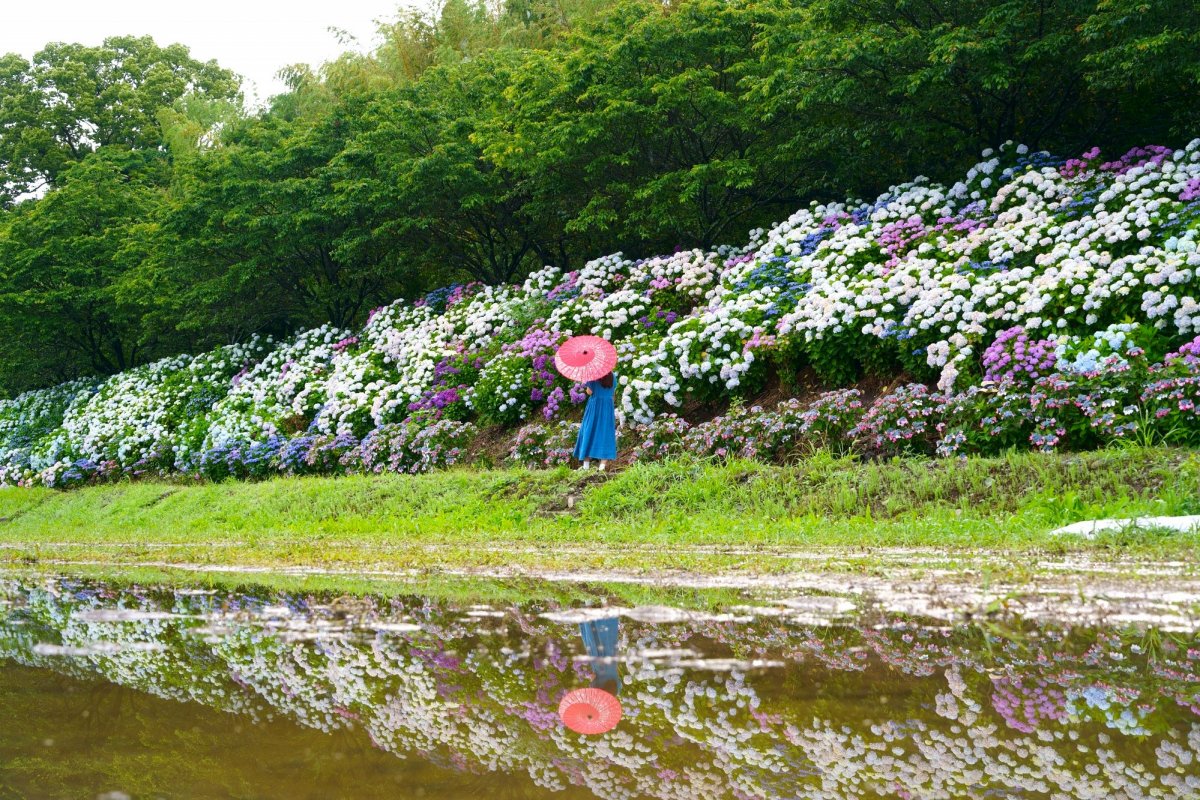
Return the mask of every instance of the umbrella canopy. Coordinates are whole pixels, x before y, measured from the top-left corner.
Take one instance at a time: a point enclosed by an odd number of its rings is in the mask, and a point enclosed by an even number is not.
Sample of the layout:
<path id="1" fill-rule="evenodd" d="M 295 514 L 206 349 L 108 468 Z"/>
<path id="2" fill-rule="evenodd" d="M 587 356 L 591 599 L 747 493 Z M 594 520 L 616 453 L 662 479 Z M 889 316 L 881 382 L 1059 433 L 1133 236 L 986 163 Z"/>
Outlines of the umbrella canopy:
<path id="1" fill-rule="evenodd" d="M 621 705 L 616 696 L 602 689 L 590 687 L 571 691 L 564 696 L 559 707 L 559 716 L 565 726 L 576 733 L 587 734 L 597 734 L 604 733 L 612 729 L 620 722 L 623 713 Z"/>
<path id="2" fill-rule="evenodd" d="M 616 365 L 617 355 L 615 347 L 608 341 L 600 337 L 587 335 L 572 337 L 557 350 L 555 357 L 555 366 L 564 377 L 577 382 L 585 382 L 597 379 L 611 372 Z"/>

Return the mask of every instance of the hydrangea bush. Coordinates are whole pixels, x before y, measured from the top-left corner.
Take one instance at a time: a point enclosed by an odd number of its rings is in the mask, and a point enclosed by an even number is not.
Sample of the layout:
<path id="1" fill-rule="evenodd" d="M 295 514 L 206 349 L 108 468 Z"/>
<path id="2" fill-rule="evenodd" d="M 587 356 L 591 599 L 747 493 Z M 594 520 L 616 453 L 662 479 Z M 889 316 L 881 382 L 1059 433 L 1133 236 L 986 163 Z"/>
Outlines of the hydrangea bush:
<path id="1" fill-rule="evenodd" d="M 560 421 L 556 423 L 535 422 L 521 427 L 514 438 L 509 449 L 508 458 L 514 464 L 528 468 L 550 468 L 570 463 L 575 442 L 579 429 L 579 424 L 567 421 Z"/>
<path id="2" fill-rule="evenodd" d="M 387 471 L 415 474 L 454 465 L 478 432 L 473 424 L 444 419 L 433 421 L 417 416 L 400 423 L 388 423 L 370 432 L 362 441 L 360 446 L 343 458 L 343 467 L 358 467 L 367 472 L 380 473 Z"/>
<path id="3" fill-rule="evenodd" d="M 73 383 L 0 401 L 0 484 L 61 484 L 115 477 L 172 473 L 223 476 L 393 468 L 390 454 L 347 465 L 348 454 L 402 437 L 401 451 L 426 427 L 454 439 L 473 425 L 522 426 L 537 420 L 571 419 L 584 394 L 552 370 L 552 350 L 568 336 L 589 333 L 613 338 L 619 353 L 618 415 L 640 430 L 637 457 L 660 457 L 687 447 L 710 455 L 784 459 L 809 447 L 831 447 L 873 454 L 990 452 L 998 447 L 1088 447 L 1115 439 L 1191 441 L 1194 355 L 1185 349 L 1200 330 L 1200 138 L 1181 148 L 1141 147 L 1122 154 L 1092 150 L 1064 160 L 1011 145 L 990 152 L 952 186 L 918 177 L 869 202 L 813 203 L 770 229 L 751 231 L 746 245 L 639 259 L 613 253 L 566 273 L 548 266 L 513 286 L 456 285 L 374 310 L 359 331 L 323 326 L 280 342 L 256 341 L 197 356 L 176 356 L 94 383 Z M 809 367 L 834 391 L 867 374 L 922 383 L 875 399 L 841 393 L 754 411 L 736 404 L 754 399 L 773 370 L 787 387 Z M 671 415 L 700 404 L 732 403 L 735 410 L 694 429 Z M 403 472 L 453 460 L 432 444 L 443 456 L 394 460 Z"/>

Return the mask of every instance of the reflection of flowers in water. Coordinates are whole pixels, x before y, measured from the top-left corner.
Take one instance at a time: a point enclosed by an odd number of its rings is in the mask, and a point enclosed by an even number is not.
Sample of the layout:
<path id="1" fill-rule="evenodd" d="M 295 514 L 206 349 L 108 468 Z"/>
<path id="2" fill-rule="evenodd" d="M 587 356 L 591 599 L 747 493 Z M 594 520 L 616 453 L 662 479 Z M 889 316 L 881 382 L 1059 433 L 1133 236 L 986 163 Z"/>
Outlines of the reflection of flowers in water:
<path id="1" fill-rule="evenodd" d="M 1068 690 L 1066 710 L 1075 719 L 1086 715 L 1084 709 L 1094 709 L 1102 714 L 1107 726 L 1127 735 L 1149 735 L 1150 731 L 1141 724 L 1148 713 L 1153 710 L 1153 706 L 1139 705 L 1132 705 L 1138 696 L 1138 691 L 1095 685 L 1079 690 Z"/>
<path id="2" fill-rule="evenodd" d="M 935 700 L 935 710 L 938 715 L 950 720 L 955 720 L 967 725 L 975 724 L 983 707 L 978 702 L 968 695 L 968 688 L 962 676 L 959 665 L 955 664 L 944 671 L 949 691 L 937 693 Z"/>
<path id="3" fill-rule="evenodd" d="M 1028 685 L 1019 678 L 998 677 L 993 679 L 992 706 L 1012 729 L 1033 734 L 1043 722 L 1059 723 L 1065 721 L 1068 714 L 1063 693 L 1047 686 L 1046 681 L 1038 680 Z"/>
<path id="4" fill-rule="evenodd" d="M 592 676 L 574 628 L 515 610 L 486 633 L 458 610 L 428 599 L 410 598 L 368 604 L 369 614 L 420 622 L 421 629 L 355 634 L 322 617 L 323 600 L 297 595 L 206 597 L 159 591 L 129 592 L 82 584 L 58 593 L 6 583 L 0 586 L 0 598 L 19 599 L 24 626 L 0 625 L 0 656 L 80 674 L 101 674 L 114 682 L 239 713 L 283 716 L 317 729 L 362 729 L 380 749 L 468 772 L 522 772 L 548 790 L 582 785 L 604 798 L 831 797 L 890 796 L 928 799 L 973 796 L 1144 797 L 1200 797 L 1200 725 L 1188 709 L 1196 704 L 1197 648 L 1164 639 L 1153 660 L 1115 633 L 1040 631 L 1037 639 L 1001 639 L 970 629 L 937 629 L 897 620 L 871 629 L 804 627 L 778 617 L 742 624 L 703 618 L 665 626 L 622 621 L 620 657 L 626 718 L 610 735 L 583 737 L 565 732 L 555 714 L 557 699 Z M 699 670 L 647 652 L 686 651 L 782 659 L 788 666 L 772 673 Z M 69 660 L 41 657 L 31 650 L 38 641 L 113 643 L 115 651 Z M 198 617 L 104 622 L 81 619 L 80 611 L 116 607 L 169 611 Z M 239 609 L 277 609 L 273 627 L 259 618 L 235 619 Z M 159 653 L 120 648 L 135 643 L 161 644 Z M 288 636 L 316 630 L 315 640 Z"/>
<path id="5" fill-rule="evenodd" d="M 558 715 L 544 704 L 537 704 L 526 701 L 515 710 L 521 717 L 527 721 L 534 730 L 545 731 L 556 727 L 559 723 Z"/>

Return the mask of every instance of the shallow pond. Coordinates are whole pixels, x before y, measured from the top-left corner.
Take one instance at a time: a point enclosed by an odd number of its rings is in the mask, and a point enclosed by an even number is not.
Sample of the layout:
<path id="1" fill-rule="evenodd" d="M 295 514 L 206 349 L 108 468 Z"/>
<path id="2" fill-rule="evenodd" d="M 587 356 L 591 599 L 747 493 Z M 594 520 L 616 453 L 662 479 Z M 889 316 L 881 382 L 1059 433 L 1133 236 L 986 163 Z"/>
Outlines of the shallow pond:
<path id="1" fill-rule="evenodd" d="M 869 609 L 836 597 L 693 596 L 678 604 L 633 602 L 603 587 L 513 586 L 488 590 L 367 596 L 243 587 L 235 590 L 105 583 L 82 579 L 0 575 L 0 798 L 664 798 L 1200 798 L 1200 641 L 1194 631 L 1057 625 L 1002 615 L 953 624 Z M 596 687 L 618 699 L 621 718 L 604 734 L 570 731 L 558 712 L 568 692 Z"/>

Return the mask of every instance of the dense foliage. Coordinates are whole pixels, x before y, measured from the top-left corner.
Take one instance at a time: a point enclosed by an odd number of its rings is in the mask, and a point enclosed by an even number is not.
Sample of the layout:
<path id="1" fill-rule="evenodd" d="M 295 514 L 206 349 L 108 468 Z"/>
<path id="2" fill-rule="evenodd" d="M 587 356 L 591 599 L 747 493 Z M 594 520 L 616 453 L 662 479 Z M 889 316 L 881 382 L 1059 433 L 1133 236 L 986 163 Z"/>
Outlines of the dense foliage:
<path id="1" fill-rule="evenodd" d="M 512 0 L 491 11 L 465 0 L 453 0 L 435 17 L 405 13 L 370 55 L 347 54 L 318 73 L 289 68 L 289 90 L 252 113 L 242 109 L 235 78 L 217 65 L 195 61 L 183 47 L 123 36 L 95 46 L 52 44 L 32 58 L 0 58 L 0 388 L 9 395 L 63 380 L 115 373 L 165 357 L 270 335 L 281 337 L 326 323 L 343 329 L 361 324 L 370 307 L 456 282 L 513 283 L 547 266 L 573 273 L 598 253 L 707 252 L 810 201 L 876 194 L 916 174 L 952 181 L 982 149 L 1013 140 L 1055 153 L 1078 153 L 1095 144 L 1116 155 L 1149 141 L 1180 147 L 1196 129 L 1200 69 L 1200 13 L 1189 0 L 972 0 L 678 0 Z M 928 232 L 900 228 L 883 241 L 899 254 Z M 750 282 L 771 280 L 781 267 L 760 264 Z M 811 352 L 812 361 L 834 370 L 830 358 Z"/>
<path id="2" fill-rule="evenodd" d="M 97 381 L 78 381 L 0 402 L 1 482 L 61 486 L 129 475 L 191 473 L 214 479 L 290 474 L 426 470 L 460 461 L 481 425 L 524 426 L 510 447 L 512 459 L 529 465 L 562 463 L 581 393 L 552 370 L 552 353 L 570 334 L 595 333 L 615 340 L 620 355 L 618 397 L 625 447 L 644 459 L 690 453 L 781 459 L 818 447 L 876 455 L 993 453 L 1010 447 L 1087 448 L 1115 441 L 1192 443 L 1200 439 L 1200 304 L 1196 281 L 1200 260 L 1200 144 L 1199 138 L 1184 148 L 1140 147 L 1111 157 L 1094 148 L 1065 161 L 1021 146 L 1004 146 L 949 187 L 922 178 L 893 188 L 873 202 L 812 204 L 739 248 L 688 250 L 645 260 L 608 255 L 567 273 L 548 265 L 517 285 L 459 284 L 374 309 L 361 329 L 321 326 L 282 340 L 258 339 L 195 356 L 174 356 Z M 856 390 L 835 390 L 807 403 L 792 398 L 773 409 L 741 408 L 775 376 L 786 385 L 808 370 L 829 387 L 849 384 L 864 373 L 912 379 L 869 399 Z M 694 428 L 672 410 L 733 398 L 731 412 Z"/>

